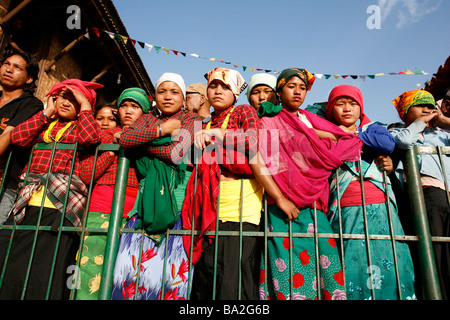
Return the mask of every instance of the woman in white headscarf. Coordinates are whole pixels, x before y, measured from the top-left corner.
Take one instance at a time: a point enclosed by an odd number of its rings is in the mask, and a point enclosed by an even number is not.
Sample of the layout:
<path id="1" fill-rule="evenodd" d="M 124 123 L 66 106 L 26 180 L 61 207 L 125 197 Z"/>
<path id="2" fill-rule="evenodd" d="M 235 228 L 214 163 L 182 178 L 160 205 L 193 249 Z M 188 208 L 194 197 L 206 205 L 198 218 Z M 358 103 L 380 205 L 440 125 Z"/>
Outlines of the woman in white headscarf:
<path id="1" fill-rule="evenodd" d="M 141 177 L 139 190 L 134 209 L 130 212 L 125 229 L 145 230 L 145 236 L 140 233 L 124 233 L 121 238 L 114 270 L 112 300 L 132 299 L 145 300 L 175 300 L 188 298 L 190 289 L 189 264 L 188 258 L 184 249 L 181 235 L 164 235 L 168 229 L 180 230 L 182 226 L 180 214 L 182 199 L 176 199 L 175 190 L 185 184 L 186 163 L 182 161 L 191 147 L 195 121 L 201 127 L 201 120 L 197 114 L 186 114 L 182 110 L 185 100 L 185 85 L 182 76 L 172 73 L 164 73 L 156 83 L 156 110 L 142 116 L 121 134 L 119 145 L 125 149 L 132 149 L 136 157 L 136 166 Z M 181 133 L 177 135 L 171 135 L 180 129 Z"/>

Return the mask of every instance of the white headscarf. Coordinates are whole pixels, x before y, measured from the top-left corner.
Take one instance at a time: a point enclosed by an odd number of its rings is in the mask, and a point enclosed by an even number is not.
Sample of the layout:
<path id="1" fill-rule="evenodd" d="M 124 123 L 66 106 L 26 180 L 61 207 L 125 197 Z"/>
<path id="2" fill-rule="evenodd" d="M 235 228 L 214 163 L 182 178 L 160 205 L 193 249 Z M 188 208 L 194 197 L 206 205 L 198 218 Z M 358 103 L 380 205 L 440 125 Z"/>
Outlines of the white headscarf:
<path id="1" fill-rule="evenodd" d="M 186 89 L 184 80 L 182 76 L 178 74 L 174 73 L 163 73 L 163 74 L 158 80 L 156 84 L 156 91 L 162 82 L 169 81 L 176 83 L 180 88 L 182 90 L 184 99 L 186 99 Z"/>
<path id="2" fill-rule="evenodd" d="M 259 85 L 265 85 L 276 91 L 276 87 L 277 79 L 276 77 L 270 74 L 266 73 L 260 73 L 253 75 L 250 80 L 246 94 L 248 99 L 250 96 L 251 90 L 255 87 Z"/>

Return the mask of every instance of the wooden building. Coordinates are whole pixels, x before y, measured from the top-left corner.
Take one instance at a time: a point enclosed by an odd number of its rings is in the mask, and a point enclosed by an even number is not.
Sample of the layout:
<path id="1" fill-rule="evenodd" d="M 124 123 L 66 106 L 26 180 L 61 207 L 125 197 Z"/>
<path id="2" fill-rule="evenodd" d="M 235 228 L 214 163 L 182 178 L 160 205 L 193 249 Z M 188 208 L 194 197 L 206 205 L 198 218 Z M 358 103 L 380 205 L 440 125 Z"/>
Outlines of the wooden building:
<path id="1" fill-rule="evenodd" d="M 130 87 L 142 87 L 150 96 L 154 96 L 154 87 L 138 54 L 136 49 L 131 41 L 125 41 L 119 37 L 111 38 L 106 32 L 95 32 L 95 28 L 128 37 L 127 31 L 114 5 L 111 0 L 0 0 L 0 59 L 8 46 L 13 46 L 35 55 L 39 62 L 40 72 L 37 84 L 36 96 L 45 102 L 45 96 L 53 84 L 72 78 L 101 83 L 104 87 L 98 91 L 97 104 L 115 101 L 124 89 Z"/>

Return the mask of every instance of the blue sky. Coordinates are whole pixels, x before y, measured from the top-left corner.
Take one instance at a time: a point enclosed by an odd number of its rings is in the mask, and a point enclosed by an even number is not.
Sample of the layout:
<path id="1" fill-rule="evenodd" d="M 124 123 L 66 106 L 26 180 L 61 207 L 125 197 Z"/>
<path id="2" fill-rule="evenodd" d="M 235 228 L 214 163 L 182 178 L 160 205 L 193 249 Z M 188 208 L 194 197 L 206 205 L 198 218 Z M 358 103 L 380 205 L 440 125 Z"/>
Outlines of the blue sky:
<path id="1" fill-rule="evenodd" d="M 414 89 L 428 81 L 450 54 L 450 18 L 450 0 L 317 0 L 313 1 L 297 0 L 231 0 L 225 1 L 185 0 L 159 1 L 137 0 L 112 0 L 131 38 L 149 44 L 187 53 L 186 57 L 169 52 L 144 49 L 136 45 L 137 50 L 154 84 L 164 72 L 174 72 L 182 75 L 187 85 L 196 82 L 205 82 L 203 74 L 216 67 L 229 67 L 238 70 L 248 82 L 254 73 L 248 67 L 279 71 L 291 67 L 305 68 L 314 74 L 351 75 L 368 75 L 384 73 L 374 79 L 322 77 L 316 80 L 303 105 L 326 101 L 331 88 L 341 84 L 351 84 L 360 88 L 364 97 L 364 110 L 371 120 L 389 123 L 401 121 L 391 101 L 405 91 Z M 380 7 L 380 29 L 369 29 L 366 21 L 372 17 L 373 11 L 366 12 L 371 4 Z M 388 75 L 388 73 L 417 69 L 431 74 L 425 75 Z M 246 95 L 242 94 L 237 104 L 248 103 Z M 216 62 L 221 60 L 230 61 L 232 65 Z M 189 54 L 199 54 L 198 59 Z M 213 57 L 218 61 L 209 61 Z"/>

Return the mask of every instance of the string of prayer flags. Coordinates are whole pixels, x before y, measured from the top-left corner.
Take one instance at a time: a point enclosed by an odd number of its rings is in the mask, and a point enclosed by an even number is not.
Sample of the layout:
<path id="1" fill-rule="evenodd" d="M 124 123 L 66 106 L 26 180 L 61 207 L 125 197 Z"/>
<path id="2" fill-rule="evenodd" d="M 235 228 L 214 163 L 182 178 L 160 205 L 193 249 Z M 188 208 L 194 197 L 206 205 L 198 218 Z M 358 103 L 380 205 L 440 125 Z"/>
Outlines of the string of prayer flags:
<path id="1" fill-rule="evenodd" d="M 262 71 L 269 73 L 280 74 L 279 70 L 251 67 L 237 64 L 221 59 L 203 57 L 195 53 L 188 54 L 182 51 L 167 48 L 132 39 L 129 37 L 114 33 L 109 31 L 96 28 L 90 28 L 100 38 L 100 32 L 106 33 L 111 39 L 118 41 L 123 41 L 126 45 L 129 40 L 135 47 L 137 42 L 142 49 L 147 48 L 150 53 L 154 49 L 158 53 L 162 50 L 168 54 L 171 52 L 176 55 L 180 54 L 185 57 L 188 55 L 194 58 L 201 58 L 210 61 L 233 65 L 236 69 L 240 68 L 244 71 L 249 70 L 253 72 Z M 367 78 L 374 79 L 378 77 L 389 75 L 429 75 L 432 73 L 428 73 L 415 68 L 413 73 L 409 68 L 404 71 L 384 73 L 368 74 L 361 75 L 347 74 L 342 75 L 338 74 L 332 74 L 312 73 L 318 79 L 324 79 L 328 80 L 332 77 L 336 79 L 350 77 L 355 80 L 360 79 L 364 81 Z M 89 28 L 86 31 L 85 37 L 89 39 Z"/>

